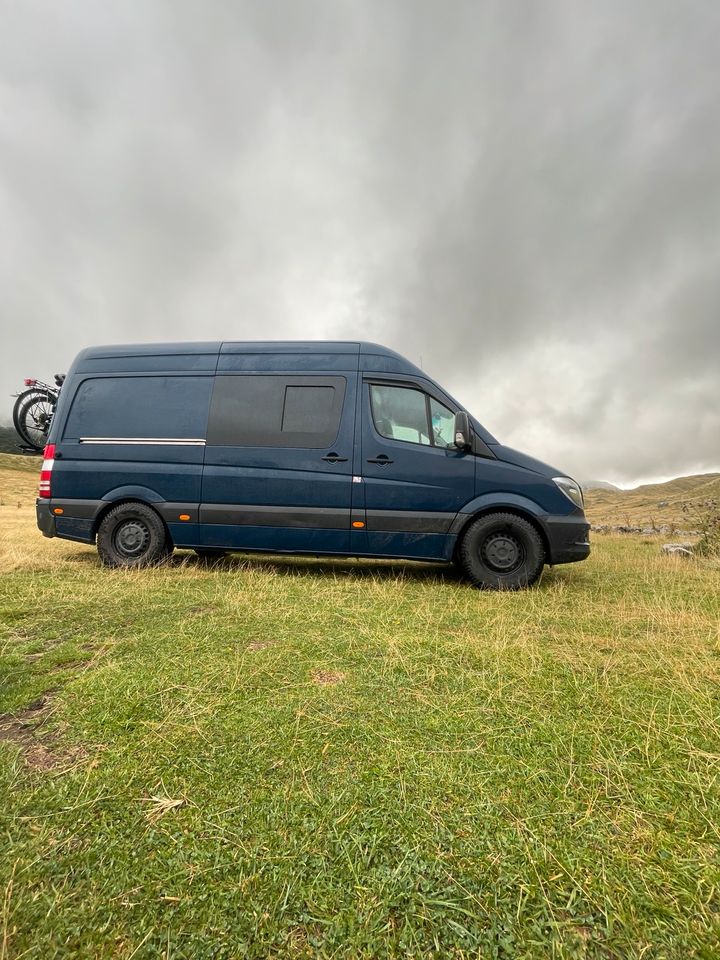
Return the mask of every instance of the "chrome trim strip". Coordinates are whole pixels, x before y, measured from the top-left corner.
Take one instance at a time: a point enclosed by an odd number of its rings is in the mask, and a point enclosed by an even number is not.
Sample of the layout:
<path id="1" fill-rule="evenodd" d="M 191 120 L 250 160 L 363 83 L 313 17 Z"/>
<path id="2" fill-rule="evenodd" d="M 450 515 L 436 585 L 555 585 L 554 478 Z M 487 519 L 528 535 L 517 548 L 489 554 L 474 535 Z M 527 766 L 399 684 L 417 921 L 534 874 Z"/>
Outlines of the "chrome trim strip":
<path id="1" fill-rule="evenodd" d="M 119 438 L 97 437 L 80 437 L 79 442 L 85 444 L 106 444 L 129 445 L 190 445 L 203 446 L 207 443 L 204 439 L 190 438 L 177 439 L 169 438 Z"/>

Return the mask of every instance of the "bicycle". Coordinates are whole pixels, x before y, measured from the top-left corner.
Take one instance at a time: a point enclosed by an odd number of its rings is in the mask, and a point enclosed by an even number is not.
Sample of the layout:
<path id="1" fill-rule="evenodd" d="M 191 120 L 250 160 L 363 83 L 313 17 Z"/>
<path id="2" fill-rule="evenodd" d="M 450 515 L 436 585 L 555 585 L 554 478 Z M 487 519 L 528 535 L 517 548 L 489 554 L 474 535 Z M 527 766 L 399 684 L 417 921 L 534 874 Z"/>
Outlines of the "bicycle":
<path id="1" fill-rule="evenodd" d="M 65 375 L 56 373 L 53 386 L 35 378 L 25 378 L 24 383 L 26 389 L 17 394 L 13 408 L 13 423 L 16 431 L 24 445 L 23 449 L 35 452 L 42 451 L 46 443 L 51 423 Z"/>

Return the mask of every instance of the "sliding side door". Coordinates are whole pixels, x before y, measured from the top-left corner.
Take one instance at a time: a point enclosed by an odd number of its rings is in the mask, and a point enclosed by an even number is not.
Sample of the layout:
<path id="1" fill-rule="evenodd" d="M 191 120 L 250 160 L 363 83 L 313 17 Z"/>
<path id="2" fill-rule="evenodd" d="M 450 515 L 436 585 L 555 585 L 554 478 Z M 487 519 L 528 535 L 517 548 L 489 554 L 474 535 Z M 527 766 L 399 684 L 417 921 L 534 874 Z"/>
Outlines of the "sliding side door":
<path id="1" fill-rule="evenodd" d="M 280 552 L 345 553 L 349 552 L 356 374 L 300 375 L 265 373 L 230 373 L 216 376 L 205 451 L 200 517 L 203 546 Z"/>

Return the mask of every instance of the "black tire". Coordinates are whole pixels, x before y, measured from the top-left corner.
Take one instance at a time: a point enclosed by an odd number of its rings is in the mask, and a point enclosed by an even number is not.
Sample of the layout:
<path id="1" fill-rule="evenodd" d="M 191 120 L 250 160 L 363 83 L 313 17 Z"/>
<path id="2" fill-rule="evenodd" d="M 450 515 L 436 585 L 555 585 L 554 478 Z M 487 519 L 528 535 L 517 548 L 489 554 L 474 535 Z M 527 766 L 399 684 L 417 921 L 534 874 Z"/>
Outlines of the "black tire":
<path id="1" fill-rule="evenodd" d="M 200 560 L 211 563 L 224 558 L 228 555 L 228 551 L 221 548 L 195 548 L 194 551 Z"/>
<path id="2" fill-rule="evenodd" d="M 13 424 L 16 432 L 20 433 L 19 420 L 19 412 L 24 402 L 41 391 L 36 388 L 30 388 L 18 394 L 14 402 L 12 415 L 13 419 Z"/>
<path id="3" fill-rule="evenodd" d="M 466 531 L 459 546 L 458 559 L 466 575 L 477 588 L 492 590 L 516 590 L 531 586 L 541 575 L 545 559 L 544 545 L 538 532 L 530 522 L 516 515 L 507 513 L 490 513 L 476 520 Z"/>
<path id="4" fill-rule="evenodd" d="M 116 567 L 137 568 L 156 565 L 167 559 L 172 552 L 173 547 L 162 519 L 153 509 L 142 503 L 131 502 L 121 504 L 108 512 L 100 523 L 97 534 L 97 548 L 102 563 L 107 566 Z"/>
<path id="5" fill-rule="evenodd" d="M 49 433 L 52 416 L 55 410 L 57 399 L 52 393 L 35 391 L 28 395 L 19 397 L 13 409 L 13 418 L 16 431 L 27 446 L 39 451 L 43 451 Z"/>

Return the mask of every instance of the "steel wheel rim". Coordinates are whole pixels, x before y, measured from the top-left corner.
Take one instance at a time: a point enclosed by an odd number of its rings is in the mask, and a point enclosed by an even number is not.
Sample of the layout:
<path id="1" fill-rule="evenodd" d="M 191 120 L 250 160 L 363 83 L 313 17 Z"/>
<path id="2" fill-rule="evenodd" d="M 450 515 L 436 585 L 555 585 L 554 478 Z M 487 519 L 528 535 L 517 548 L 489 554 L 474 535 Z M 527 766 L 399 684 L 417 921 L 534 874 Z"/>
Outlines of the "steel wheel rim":
<path id="1" fill-rule="evenodd" d="M 117 552 L 124 557 L 130 559 L 136 559 L 142 556 L 147 550 L 150 540 L 150 530 L 142 520 L 135 518 L 122 522 L 116 529 L 113 539 Z"/>
<path id="2" fill-rule="evenodd" d="M 525 559 L 525 551 L 522 541 L 509 531 L 494 531 L 486 537 L 481 546 L 480 555 L 482 560 L 488 568 L 499 574 L 508 574 L 517 570 L 523 563 Z"/>

